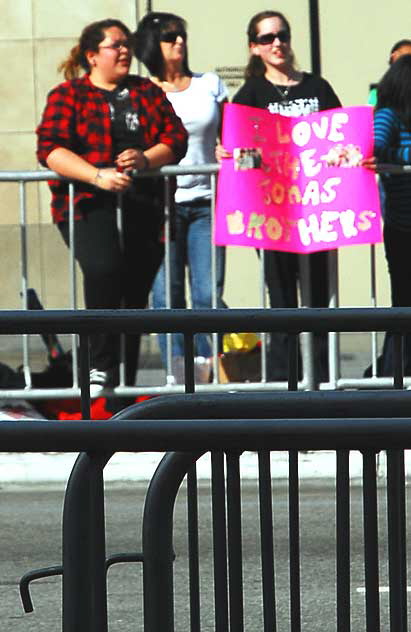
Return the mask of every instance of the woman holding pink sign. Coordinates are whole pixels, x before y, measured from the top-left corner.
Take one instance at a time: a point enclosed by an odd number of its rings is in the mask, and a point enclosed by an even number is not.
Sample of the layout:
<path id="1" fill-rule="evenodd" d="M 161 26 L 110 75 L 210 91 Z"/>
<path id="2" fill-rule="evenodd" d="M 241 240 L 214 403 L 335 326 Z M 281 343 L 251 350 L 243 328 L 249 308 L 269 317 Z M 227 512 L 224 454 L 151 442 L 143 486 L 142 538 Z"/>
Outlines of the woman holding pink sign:
<path id="1" fill-rule="evenodd" d="M 246 82 L 233 98 L 233 103 L 265 109 L 284 116 L 301 116 L 322 110 L 340 107 L 341 103 L 329 83 L 320 77 L 296 69 L 294 54 L 291 47 L 291 28 L 289 22 L 282 13 L 275 11 L 264 11 L 252 16 L 247 31 L 250 55 L 246 73 Z M 298 255 L 294 253 L 264 250 L 265 280 L 269 294 L 271 308 L 292 308 L 298 306 L 297 284 L 299 279 L 299 257 L 310 270 L 311 286 L 309 301 L 312 307 L 327 307 L 329 302 L 328 289 L 328 252 L 320 252 L 308 255 Z M 271 333 L 267 375 L 270 380 L 279 381 L 288 380 L 288 336 L 284 332 Z M 316 382 L 328 380 L 328 344 L 327 335 L 320 335 L 315 342 L 315 376 Z M 215 154 L 219 160 L 232 156 L 220 146 Z"/>

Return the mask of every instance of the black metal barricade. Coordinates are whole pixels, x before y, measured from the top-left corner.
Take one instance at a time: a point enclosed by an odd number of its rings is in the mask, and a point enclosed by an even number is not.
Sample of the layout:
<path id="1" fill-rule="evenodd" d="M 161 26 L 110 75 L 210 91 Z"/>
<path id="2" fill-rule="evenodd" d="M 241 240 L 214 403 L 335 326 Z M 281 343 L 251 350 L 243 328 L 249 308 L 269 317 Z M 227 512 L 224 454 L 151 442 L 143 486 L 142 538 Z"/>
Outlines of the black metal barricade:
<path id="1" fill-rule="evenodd" d="M 259 451 L 259 466 L 264 630 L 275 630 L 276 613 L 270 451 L 289 451 L 289 528 L 290 622 L 292 632 L 302 630 L 300 566 L 300 503 L 298 450 L 335 450 L 337 455 L 337 486 L 336 581 L 338 632 L 350 632 L 350 565 L 349 528 L 350 519 L 349 450 L 363 451 L 364 544 L 367 632 L 380 630 L 377 503 L 376 486 L 376 452 L 388 450 L 388 494 L 391 632 L 407 631 L 406 543 L 404 449 L 411 449 L 411 420 L 409 416 L 409 393 L 402 390 L 402 333 L 411 331 L 411 309 L 362 310 L 254 310 L 126 312 L 8 312 L 0 313 L 0 333 L 79 333 L 83 418 L 89 419 L 88 333 L 109 328 L 114 332 L 183 331 L 185 336 L 186 391 L 195 389 L 193 367 L 193 336 L 195 332 L 287 330 L 291 337 L 289 390 L 297 389 L 297 335 L 303 331 L 392 331 L 396 337 L 397 370 L 393 382 L 398 391 L 360 392 L 305 392 L 168 396 L 127 409 L 110 422 L 50 422 L 0 423 L 0 439 L 3 451 L 81 451 L 67 486 L 63 524 L 63 632 L 104 632 L 107 628 L 107 615 L 103 475 L 104 466 L 115 451 L 174 451 L 161 462 L 148 491 L 144 516 L 142 557 L 144 569 L 145 632 L 174 632 L 172 519 L 175 497 L 185 475 L 189 471 L 190 596 L 191 632 L 200 631 L 200 596 L 198 576 L 198 522 L 196 518 L 196 479 L 194 463 L 203 452 L 212 451 L 212 463 L 215 605 L 215 631 L 242 632 L 244 617 L 239 456 L 243 450 Z"/>
<path id="2" fill-rule="evenodd" d="M 337 529 L 336 538 L 338 631 L 350 631 L 350 556 L 349 545 L 349 498 L 348 457 L 350 448 L 364 452 L 364 540 L 367 631 L 379 630 L 378 551 L 375 456 L 380 449 L 388 448 L 393 469 L 389 474 L 388 495 L 391 505 L 389 512 L 391 631 L 406 631 L 405 532 L 403 463 L 403 448 L 411 448 L 411 419 L 404 416 L 408 411 L 408 392 L 376 393 L 324 393 L 246 394 L 223 395 L 217 403 L 212 395 L 172 396 L 132 407 L 119 414 L 116 421 L 63 423 L 0 424 L 0 436 L 5 450 L 85 450 L 76 463 L 67 488 L 63 526 L 63 611 L 65 632 L 94 632 L 107 630 L 105 568 L 103 468 L 113 451 L 180 450 L 165 456 L 152 480 L 146 501 L 143 529 L 145 631 L 174 631 L 172 522 L 175 497 L 185 474 L 203 451 L 213 450 L 213 526 L 215 553 L 215 630 L 242 630 L 244 607 L 242 596 L 241 535 L 241 495 L 238 465 L 239 455 L 243 449 L 259 450 L 261 528 L 262 536 L 264 630 L 274 630 L 275 606 L 271 474 L 268 456 L 270 450 L 290 450 L 290 568 L 291 630 L 301 630 L 301 610 L 299 540 L 298 450 L 337 449 Z M 198 559 L 198 548 L 191 563 L 191 632 L 200 629 L 198 580 L 195 576 Z M 361 414 L 373 407 L 382 418 L 351 418 L 350 413 Z M 227 497 L 225 493 L 223 452 L 227 452 Z M 224 419 L 236 410 L 236 419 Z M 308 418 L 322 411 L 321 419 Z M 386 418 L 389 409 L 395 418 Z"/>

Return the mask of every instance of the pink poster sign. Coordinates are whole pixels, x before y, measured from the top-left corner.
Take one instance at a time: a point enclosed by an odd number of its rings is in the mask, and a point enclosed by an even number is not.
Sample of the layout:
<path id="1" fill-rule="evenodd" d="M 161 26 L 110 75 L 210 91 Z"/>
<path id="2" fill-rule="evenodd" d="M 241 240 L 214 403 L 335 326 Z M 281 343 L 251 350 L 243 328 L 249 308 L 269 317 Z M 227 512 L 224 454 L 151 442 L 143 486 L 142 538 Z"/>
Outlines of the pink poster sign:
<path id="1" fill-rule="evenodd" d="M 219 245 L 236 245 L 300 253 L 307 253 L 357 244 L 376 243 L 382 240 L 379 194 L 374 173 L 360 166 L 360 160 L 373 155 L 373 112 L 370 106 L 350 107 L 324 111 L 301 117 L 289 118 L 260 109 L 241 105 L 227 104 L 224 111 L 223 144 L 234 156 L 223 161 L 219 177 L 216 206 L 215 243 Z"/>

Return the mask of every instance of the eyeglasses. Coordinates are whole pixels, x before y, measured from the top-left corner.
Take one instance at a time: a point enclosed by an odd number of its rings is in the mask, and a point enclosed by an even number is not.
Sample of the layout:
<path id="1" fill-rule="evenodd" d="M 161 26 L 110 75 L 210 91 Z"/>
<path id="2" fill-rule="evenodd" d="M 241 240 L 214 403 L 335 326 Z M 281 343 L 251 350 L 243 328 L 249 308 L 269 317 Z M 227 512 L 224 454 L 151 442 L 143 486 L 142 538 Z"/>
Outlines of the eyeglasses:
<path id="1" fill-rule="evenodd" d="M 178 37 L 181 37 L 185 42 L 187 39 L 187 34 L 185 31 L 181 30 L 172 30 L 174 31 L 169 31 L 164 33 L 160 35 L 160 41 L 168 43 L 175 43 Z"/>
<path id="2" fill-rule="evenodd" d="M 127 40 L 118 40 L 109 45 L 101 46 L 100 44 L 99 48 L 111 49 L 117 51 L 118 51 L 122 48 L 130 49 L 132 46 L 132 44 L 130 40 L 126 39 Z"/>
<path id="3" fill-rule="evenodd" d="M 285 43 L 290 42 L 290 34 L 288 30 L 282 30 L 275 33 L 269 33 L 257 36 L 255 39 L 255 42 L 260 45 L 269 45 L 274 43 L 274 41 L 278 38 L 280 42 Z"/>

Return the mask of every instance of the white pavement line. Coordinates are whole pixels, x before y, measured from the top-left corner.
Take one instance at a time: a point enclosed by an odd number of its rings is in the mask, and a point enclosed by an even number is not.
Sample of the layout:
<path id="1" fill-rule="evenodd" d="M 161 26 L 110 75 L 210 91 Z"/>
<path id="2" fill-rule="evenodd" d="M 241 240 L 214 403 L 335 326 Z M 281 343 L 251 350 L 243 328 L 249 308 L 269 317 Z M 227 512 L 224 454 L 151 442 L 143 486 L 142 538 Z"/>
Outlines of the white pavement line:
<path id="1" fill-rule="evenodd" d="M 379 586 L 379 592 L 382 593 L 389 593 L 390 589 L 389 586 Z M 358 588 L 357 586 L 356 592 L 361 594 L 365 594 L 366 590 L 365 586 L 359 586 Z M 411 586 L 407 586 L 407 592 L 411 592 Z"/>

